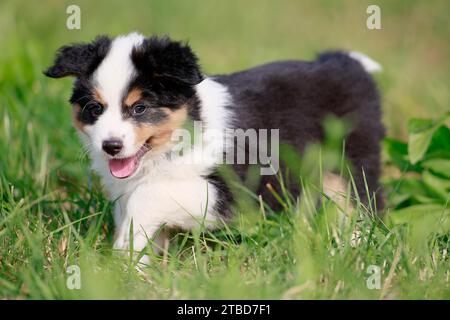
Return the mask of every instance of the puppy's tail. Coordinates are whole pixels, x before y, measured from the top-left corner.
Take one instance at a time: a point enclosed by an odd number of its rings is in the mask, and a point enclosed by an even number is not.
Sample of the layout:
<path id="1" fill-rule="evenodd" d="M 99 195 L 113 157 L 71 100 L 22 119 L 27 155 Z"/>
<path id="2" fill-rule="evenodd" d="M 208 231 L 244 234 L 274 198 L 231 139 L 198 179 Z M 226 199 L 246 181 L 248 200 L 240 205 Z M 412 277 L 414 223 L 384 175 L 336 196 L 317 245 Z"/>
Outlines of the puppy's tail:
<path id="1" fill-rule="evenodd" d="M 332 52 L 326 52 L 319 55 L 318 60 L 322 62 L 333 59 L 339 59 L 343 62 L 349 58 L 349 57 L 354 60 L 358 62 L 363 68 L 366 72 L 371 73 L 380 72 L 382 71 L 382 67 L 379 63 L 365 55 L 359 52 L 355 51 L 346 52 L 340 51 L 336 51 Z"/>
<path id="2" fill-rule="evenodd" d="M 348 53 L 350 57 L 357 61 L 362 65 L 366 72 L 371 73 L 380 72 L 382 71 L 382 67 L 379 63 L 358 51 L 352 51 Z"/>

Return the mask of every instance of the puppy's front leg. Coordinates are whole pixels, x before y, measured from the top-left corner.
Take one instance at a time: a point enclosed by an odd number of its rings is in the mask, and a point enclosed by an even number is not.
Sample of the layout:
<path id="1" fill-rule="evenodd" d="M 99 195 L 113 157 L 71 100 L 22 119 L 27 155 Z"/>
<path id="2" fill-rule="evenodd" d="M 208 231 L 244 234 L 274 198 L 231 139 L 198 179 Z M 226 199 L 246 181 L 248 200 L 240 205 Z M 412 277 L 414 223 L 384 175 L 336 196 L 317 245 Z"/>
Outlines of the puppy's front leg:
<path id="1" fill-rule="evenodd" d="M 132 235 L 133 251 L 136 256 L 150 244 L 155 253 L 159 253 L 163 250 L 165 242 L 168 241 L 168 232 L 163 228 L 164 222 L 148 224 L 150 223 L 143 224 L 133 219 L 127 219 L 117 226 L 115 239 L 113 247 L 115 249 L 125 251 L 130 255 L 130 246 L 131 242 L 130 235 Z M 147 264 L 149 263 L 149 259 L 148 255 L 144 255 L 139 262 Z"/>

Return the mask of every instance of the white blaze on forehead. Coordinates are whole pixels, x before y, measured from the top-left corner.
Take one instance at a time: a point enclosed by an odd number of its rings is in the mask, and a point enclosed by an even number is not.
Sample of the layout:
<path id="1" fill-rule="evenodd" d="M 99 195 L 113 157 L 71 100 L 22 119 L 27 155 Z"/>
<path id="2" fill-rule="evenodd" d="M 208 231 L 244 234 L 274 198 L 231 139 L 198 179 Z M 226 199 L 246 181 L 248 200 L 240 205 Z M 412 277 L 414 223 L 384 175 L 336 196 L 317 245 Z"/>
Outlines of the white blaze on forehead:
<path id="1" fill-rule="evenodd" d="M 109 139 L 119 139 L 123 141 L 124 148 L 118 156 L 127 157 L 135 154 L 140 147 L 136 145 L 134 129 L 132 122 L 123 119 L 122 112 L 122 100 L 128 88 L 134 74 L 136 72 L 131 59 L 131 53 L 134 47 L 142 43 L 144 37 L 138 33 L 133 33 L 126 36 L 121 36 L 114 39 L 107 55 L 94 73 L 92 79 L 93 84 L 103 100 L 106 104 L 105 111 L 92 126 L 86 127 L 86 131 L 92 140 L 92 143 L 99 152 L 102 153 L 102 142 Z"/>
<path id="2" fill-rule="evenodd" d="M 119 36 L 113 40 L 110 50 L 93 75 L 93 82 L 98 89 L 103 99 L 107 102 L 109 107 L 120 106 L 124 91 L 129 84 L 129 82 L 135 72 L 135 69 L 131 59 L 131 55 L 132 49 L 142 43 L 144 37 L 137 33 L 132 33 L 125 36 Z"/>

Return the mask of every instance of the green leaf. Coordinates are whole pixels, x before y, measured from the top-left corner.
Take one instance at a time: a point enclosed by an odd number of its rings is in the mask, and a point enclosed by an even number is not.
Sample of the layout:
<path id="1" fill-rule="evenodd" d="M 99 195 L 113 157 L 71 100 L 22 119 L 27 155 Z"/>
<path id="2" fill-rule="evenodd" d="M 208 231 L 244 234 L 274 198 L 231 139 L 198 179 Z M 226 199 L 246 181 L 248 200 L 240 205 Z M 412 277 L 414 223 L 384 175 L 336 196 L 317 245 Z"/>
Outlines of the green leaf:
<path id="1" fill-rule="evenodd" d="M 388 223 L 394 225 L 408 225 L 408 242 L 415 250 L 420 249 L 426 249 L 427 240 L 431 234 L 448 234 L 450 230 L 450 209 L 446 206 L 435 204 L 423 204 L 412 206 L 391 212 L 388 217 Z"/>
<path id="2" fill-rule="evenodd" d="M 417 222 L 426 217 L 433 217 L 435 221 L 446 218 L 448 221 L 448 217 L 450 214 L 450 208 L 441 204 L 420 204 L 397 210 L 391 212 L 388 217 L 393 224 L 409 224 Z"/>
<path id="3" fill-rule="evenodd" d="M 399 180 L 392 180 L 385 185 L 389 187 L 389 202 L 393 207 L 397 208 L 407 206 L 418 203 L 438 203 L 442 202 L 441 198 L 436 196 L 435 193 L 431 192 L 427 187 L 420 177 L 404 177 Z"/>
<path id="4" fill-rule="evenodd" d="M 420 160 L 422 159 L 428 148 L 431 142 L 433 134 L 436 130 L 436 128 L 432 126 L 424 129 L 420 131 L 414 131 L 410 132 L 409 136 L 408 151 L 409 159 L 412 164 L 416 164 Z"/>
<path id="5" fill-rule="evenodd" d="M 449 200 L 449 194 L 448 190 L 450 189 L 450 180 L 440 178 L 434 175 L 430 172 L 428 171 L 424 171 L 422 177 L 423 175 L 423 180 L 428 189 L 438 196 L 445 202 Z"/>
<path id="6" fill-rule="evenodd" d="M 450 179 L 450 160 L 448 159 L 431 159 L 422 162 L 422 166 L 436 173 L 446 177 Z"/>
<path id="7" fill-rule="evenodd" d="M 397 188 L 398 193 L 405 193 L 413 195 L 420 194 L 426 195 L 426 189 L 422 181 L 416 178 L 406 177 L 399 181 L 399 184 Z"/>
<path id="8" fill-rule="evenodd" d="M 408 151 L 409 159 L 412 164 L 415 164 L 423 158 L 426 152 L 429 147 L 432 140 L 434 134 L 439 127 L 441 127 L 450 116 L 450 113 L 448 113 L 436 121 L 425 119 L 414 119 L 410 120 L 408 127 L 409 134 Z"/>
<path id="9" fill-rule="evenodd" d="M 408 152 L 408 148 L 407 144 L 401 141 L 391 138 L 385 138 L 382 144 L 384 152 L 387 156 L 389 161 L 403 171 L 404 170 L 409 171 L 409 168 L 413 166 L 409 163 Z"/>
<path id="10" fill-rule="evenodd" d="M 450 152 L 450 130 L 448 126 L 449 125 L 441 125 L 436 131 L 434 134 L 428 150 L 427 152 L 427 156 L 430 156 L 432 154 L 443 154 L 448 156 Z"/>
<path id="11" fill-rule="evenodd" d="M 431 119 L 424 119 L 414 118 L 410 120 L 408 124 L 408 132 L 411 133 L 419 133 L 433 128 L 434 126 L 434 121 Z"/>
<path id="12" fill-rule="evenodd" d="M 415 194 L 413 197 L 413 199 L 422 204 L 427 204 L 441 202 L 440 199 L 437 199 L 434 197 L 425 196 L 420 194 Z"/>

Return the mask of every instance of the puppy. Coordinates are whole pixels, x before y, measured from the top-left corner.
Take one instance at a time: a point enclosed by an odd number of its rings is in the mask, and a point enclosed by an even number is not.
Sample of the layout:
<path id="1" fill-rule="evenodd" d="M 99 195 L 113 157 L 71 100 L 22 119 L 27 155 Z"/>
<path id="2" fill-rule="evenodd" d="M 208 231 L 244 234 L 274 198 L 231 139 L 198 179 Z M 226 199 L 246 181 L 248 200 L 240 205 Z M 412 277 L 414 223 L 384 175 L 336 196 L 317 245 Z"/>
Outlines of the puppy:
<path id="1" fill-rule="evenodd" d="M 277 139 L 289 143 L 301 152 L 309 143 L 323 139 L 322 118 L 328 114 L 351 119 L 353 128 L 346 141 L 345 151 L 354 169 L 353 175 L 358 195 L 363 202 L 369 202 L 365 184 L 380 208 L 382 204 L 378 185 L 380 154 L 379 143 L 385 133 L 380 118 L 380 101 L 376 86 L 369 73 L 381 69 L 376 62 L 359 53 L 330 52 L 319 55 L 315 61 L 278 61 L 227 75 L 207 76 L 201 72 L 196 56 L 188 45 L 165 37 L 145 37 L 136 33 L 114 38 L 102 36 L 89 43 L 64 46 L 58 51 L 53 65 L 44 73 L 51 78 L 76 77 L 70 102 L 73 107 L 73 122 L 90 154 L 93 169 L 99 174 L 111 200 L 115 201 L 114 219 L 116 226 L 114 249 L 128 249 L 132 230 L 134 251 L 143 250 L 151 239 L 155 247 L 160 247 L 166 236 L 161 227 L 190 229 L 202 226 L 212 229 L 231 218 L 232 193 L 218 174 L 218 165 L 229 148 L 244 152 L 244 156 L 250 156 L 255 149 L 248 141 L 239 147 L 235 141 L 229 144 L 228 129 L 257 130 L 256 137 L 260 137 L 262 129 L 277 129 Z M 181 147 L 174 138 L 183 129 L 190 131 L 192 123 L 200 123 L 201 138 L 193 143 L 193 148 L 184 150 L 183 154 L 173 157 L 174 150 Z M 262 198 L 276 209 L 277 203 L 266 186 L 279 188 L 273 161 L 271 161 L 272 174 L 263 173 L 258 191 Z M 209 155 L 200 161 L 188 160 L 200 143 Z M 244 177 L 248 163 L 232 163 L 240 177 Z M 293 187 L 294 194 L 300 193 Z"/>

